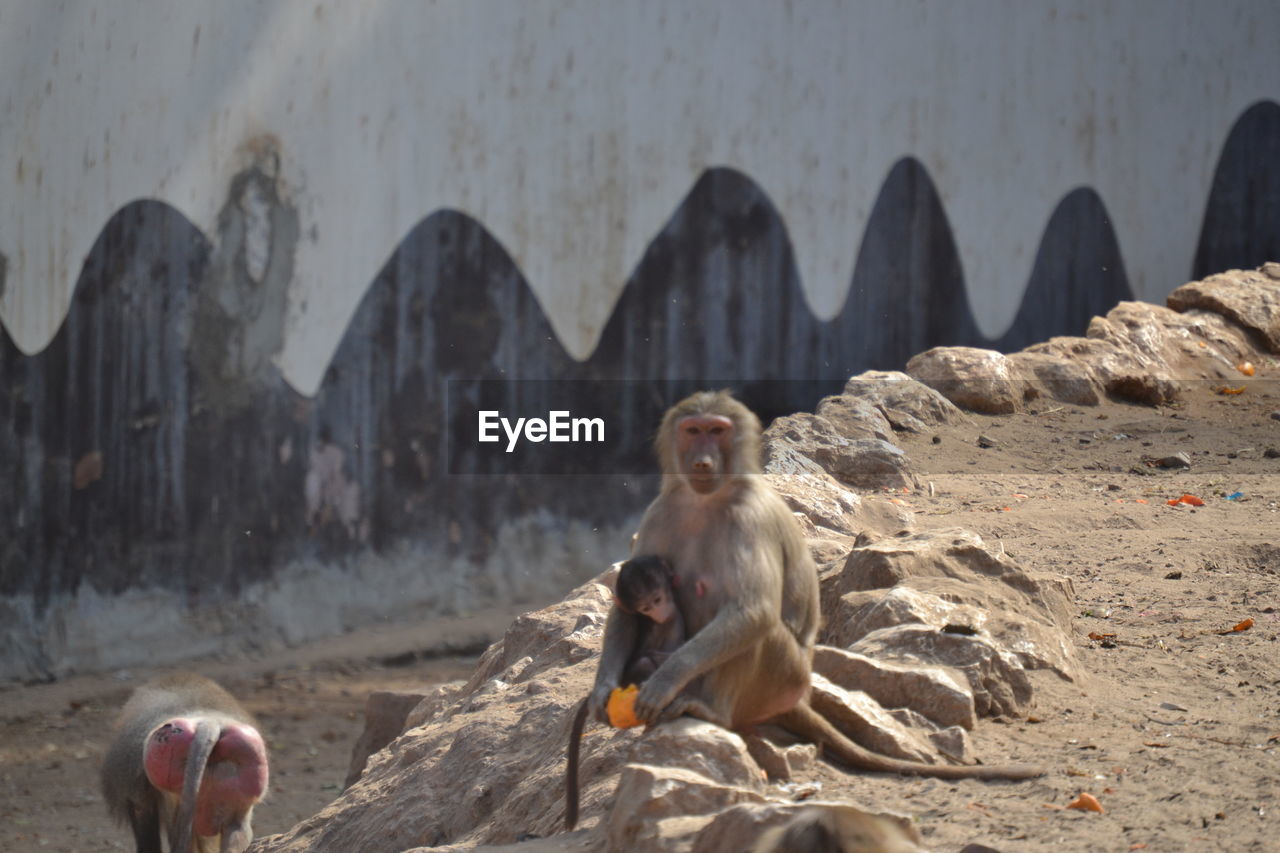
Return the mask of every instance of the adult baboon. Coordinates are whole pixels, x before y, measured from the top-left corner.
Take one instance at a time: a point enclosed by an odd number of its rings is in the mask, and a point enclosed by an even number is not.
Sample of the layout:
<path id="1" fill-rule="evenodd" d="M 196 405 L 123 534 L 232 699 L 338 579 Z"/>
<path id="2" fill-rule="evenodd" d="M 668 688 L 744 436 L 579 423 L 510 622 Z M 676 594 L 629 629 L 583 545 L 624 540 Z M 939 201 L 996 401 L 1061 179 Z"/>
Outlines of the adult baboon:
<path id="1" fill-rule="evenodd" d="M 769 720 L 821 746 L 825 755 L 853 768 L 948 778 L 1023 779 L 1042 774 L 1040 769 L 1022 766 L 947 766 L 905 761 L 874 753 L 853 742 L 808 704 L 812 655 L 820 622 L 818 575 L 800 528 L 789 508 L 761 477 L 760 423 L 751 411 L 724 391 L 696 393 L 675 405 L 664 416 L 655 442 L 663 475 L 661 492 L 645 512 L 634 547 L 634 553 L 660 555 L 671 565 L 677 580 L 675 591 L 689 637 L 641 687 L 635 706 L 638 718 L 650 724 L 680 714 L 679 704 L 671 704 L 684 691 L 741 730 Z M 640 622 L 636 615 L 615 605 L 609 615 L 596 682 L 589 699 L 591 713 L 602 720 L 609 692 L 619 684 L 635 644 Z"/>
<path id="2" fill-rule="evenodd" d="M 108 808 L 119 821 L 129 823 L 134 834 L 137 853 L 161 853 L 161 835 L 167 835 L 170 853 L 189 853 L 197 843 L 201 852 L 216 849 L 221 853 L 243 853 L 252 840 L 251 812 L 266 790 L 268 775 L 266 748 L 253 719 L 222 687 L 202 676 L 184 673 L 154 679 L 136 690 L 122 710 L 102 766 L 101 785 Z"/>

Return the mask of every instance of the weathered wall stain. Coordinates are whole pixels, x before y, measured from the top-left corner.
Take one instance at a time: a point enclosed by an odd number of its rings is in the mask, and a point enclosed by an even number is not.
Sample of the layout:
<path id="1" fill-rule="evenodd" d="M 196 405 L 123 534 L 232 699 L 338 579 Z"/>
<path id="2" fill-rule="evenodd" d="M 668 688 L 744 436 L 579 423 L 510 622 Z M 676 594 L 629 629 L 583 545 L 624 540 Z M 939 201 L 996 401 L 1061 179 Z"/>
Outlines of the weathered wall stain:
<path id="1" fill-rule="evenodd" d="M 299 237 L 299 216 L 284 193 L 279 177 L 279 155 L 274 138 L 259 136 L 240 147 L 249 164 L 232 179 L 227 200 L 218 217 L 218 239 L 212 248 L 204 282 L 198 288 L 195 322 L 201 333 L 192 340 L 192 368 L 201 373 L 206 390 L 219 398 L 206 400 L 207 405 L 239 407 L 248 404 L 252 387 L 270 385 L 276 373 L 270 362 L 283 346 L 288 287 L 294 276 L 293 257 Z"/>

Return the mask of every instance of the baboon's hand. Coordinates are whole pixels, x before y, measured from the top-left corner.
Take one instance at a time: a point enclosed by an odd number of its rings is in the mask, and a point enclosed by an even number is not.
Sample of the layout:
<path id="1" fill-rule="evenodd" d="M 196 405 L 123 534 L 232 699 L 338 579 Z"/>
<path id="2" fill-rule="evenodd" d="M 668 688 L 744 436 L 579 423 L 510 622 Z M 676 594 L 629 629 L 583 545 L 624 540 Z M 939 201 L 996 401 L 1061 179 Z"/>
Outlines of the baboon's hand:
<path id="1" fill-rule="evenodd" d="M 648 725 L 659 722 L 661 713 L 674 700 L 681 686 L 664 675 L 661 669 L 642 685 L 635 701 L 634 710 L 637 718 Z"/>
<path id="2" fill-rule="evenodd" d="M 607 705 L 611 692 L 617 686 L 607 683 L 596 685 L 590 693 L 588 703 L 588 716 L 601 724 L 610 725 L 607 713 Z"/>

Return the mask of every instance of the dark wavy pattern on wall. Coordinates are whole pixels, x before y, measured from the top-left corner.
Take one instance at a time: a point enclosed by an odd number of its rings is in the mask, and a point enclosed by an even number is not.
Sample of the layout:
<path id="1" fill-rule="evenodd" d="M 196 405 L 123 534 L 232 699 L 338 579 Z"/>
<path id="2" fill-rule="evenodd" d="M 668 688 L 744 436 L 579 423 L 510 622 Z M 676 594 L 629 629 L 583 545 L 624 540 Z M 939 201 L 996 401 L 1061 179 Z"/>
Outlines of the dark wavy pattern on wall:
<path id="1" fill-rule="evenodd" d="M 1252 106 L 1236 121 L 1225 143 L 1218 163 L 1206 208 L 1191 278 L 1196 279 L 1230 268 L 1250 269 L 1280 258 L 1280 104 L 1264 100 Z"/>
<path id="2" fill-rule="evenodd" d="M 1067 328 L 1066 334 L 1083 334 L 1090 318 L 1104 314 L 1121 301 L 1133 299 L 1117 240 L 1103 201 L 1091 188 L 1080 188 L 1066 195 L 1055 208 L 1043 235 L 1020 308 L 1006 333 L 993 343 L 993 347 L 1005 352 L 1012 352 L 1046 339 L 1052 334 L 1065 334 L 1060 331 L 1046 334 L 1047 330 Z"/>
<path id="3" fill-rule="evenodd" d="M 225 596 L 301 557 L 337 565 L 368 548 L 386 552 L 404 542 L 441 543 L 455 556 L 484 557 L 501 523 L 536 513 L 591 522 L 619 520 L 642 507 L 654 483 L 635 477 L 446 476 L 445 382 L 466 399 L 482 378 L 731 381 L 765 417 L 811 406 L 863 368 L 899 369 L 909 356 L 938 343 L 1014 347 L 1059 334 L 1080 334 L 1089 318 L 1130 295 L 1114 234 L 1098 195 L 1082 188 L 1066 196 L 1049 218 L 1015 325 L 998 341 L 984 340 L 970 312 L 950 226 L 928 174 L 917 161 L 904 158 L 888 173 L 864 234 L 848 235 L 858 260 L 845 304 L 831 320 L 816 319 L 803 296 L 785 226 L 765 194 L 745 174 L 716 168 L 702 175 L 636 266 L 591 358 L 578 364 L 562 349 L 518 268 L 481 224 L 453 210 L 434 212 L 410 231 L 368 287 L 313 399 L 296 394 L 268 361 L 237 371 L 235 313 L 219 307 L 236 271 L 181 214 L 160 202 L 135 201 L 108 221 L 84 265 L 67 318 L 48 348 L 29 358 L 0 336 L 0 594 L 33 593 L 40 607 L 86 583 L 105 593 L 150 584 L 182 591 L 191 602 Z M 1268 105 L 1253 109 L 1236 124 L 1219 166 L 1198 257 L 1217 267 L 1251 264 L 1275 248 L 1276 173 L 1277 109 Z M 646 394 L 641 382 L 629 400 L 624 452 L 643 460 L 669 387 Z M 513 388 L 511 406 L 543 412 L 546 384 L 526 383 Z M 483 458 L 451 459 L 453 470 L 486 473 Z"/>

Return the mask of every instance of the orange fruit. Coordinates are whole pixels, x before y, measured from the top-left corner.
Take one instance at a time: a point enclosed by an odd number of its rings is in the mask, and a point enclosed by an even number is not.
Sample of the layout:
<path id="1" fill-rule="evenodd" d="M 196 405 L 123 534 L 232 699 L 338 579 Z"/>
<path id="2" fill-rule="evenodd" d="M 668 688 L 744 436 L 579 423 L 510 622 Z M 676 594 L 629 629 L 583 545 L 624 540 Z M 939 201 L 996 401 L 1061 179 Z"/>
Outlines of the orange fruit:
<path id="1" fill-rule="evenodd" d="M 641 725 L 642 721 L 635 716 L 634 704 L 639 688 L 635 684 L 624 687 L 615 688 L 611 693 L 607 706 L 607 713 L 611 724 L 617 728 L 628 728 Z"/>

